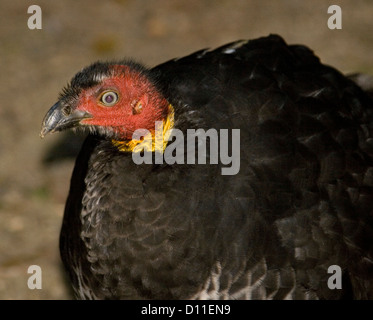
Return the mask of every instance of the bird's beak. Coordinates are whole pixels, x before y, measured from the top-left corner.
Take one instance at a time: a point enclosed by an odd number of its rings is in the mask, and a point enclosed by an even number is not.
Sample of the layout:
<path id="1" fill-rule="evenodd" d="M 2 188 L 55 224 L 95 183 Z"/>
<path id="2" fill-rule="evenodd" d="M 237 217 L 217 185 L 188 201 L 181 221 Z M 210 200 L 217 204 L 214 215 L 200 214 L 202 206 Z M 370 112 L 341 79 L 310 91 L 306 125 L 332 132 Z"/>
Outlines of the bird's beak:
<path id="1" fill-rule="evenodd" d="M 49 133 L 54 133 L 52 132 L 61 131 L 70 128 L 78 126 L 81 120 L 93 117 L 89 113 L 84 111 L 78 110 L 67 110 L 65 106 L 59 101 L 51 107 L 45 116 L 42 123 L 42 128 L 40 133 L 40 137 L 42 138 Z"/>

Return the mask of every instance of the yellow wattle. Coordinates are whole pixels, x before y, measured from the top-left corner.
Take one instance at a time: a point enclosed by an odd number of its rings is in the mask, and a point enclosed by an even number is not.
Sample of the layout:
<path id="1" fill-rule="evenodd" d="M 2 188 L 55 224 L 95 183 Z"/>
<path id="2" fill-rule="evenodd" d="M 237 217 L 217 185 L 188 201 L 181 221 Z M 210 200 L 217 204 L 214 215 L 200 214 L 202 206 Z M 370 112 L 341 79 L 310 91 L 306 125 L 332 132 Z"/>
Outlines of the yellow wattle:
<path id="1" fill-rule="evenodd" d="M 157 151 L 163 153 L 167 145 L 169 137 L 171 133 L 171 130 L 174 126 L 174 110 L 171 104 L 168 107 L 168 113 L 167 117 L 163 122 L 162 140 L 160 144 L 160 139 L 155 137 L 155 133 L 150 133 L 145 136 L 142 140 L 126 140 L 122 141 L 118 140 L 112 140 L 113 145 L 117 147 L 119 151 L 124 152 L 131 152 L 152 151 L 152 152 Z"/>

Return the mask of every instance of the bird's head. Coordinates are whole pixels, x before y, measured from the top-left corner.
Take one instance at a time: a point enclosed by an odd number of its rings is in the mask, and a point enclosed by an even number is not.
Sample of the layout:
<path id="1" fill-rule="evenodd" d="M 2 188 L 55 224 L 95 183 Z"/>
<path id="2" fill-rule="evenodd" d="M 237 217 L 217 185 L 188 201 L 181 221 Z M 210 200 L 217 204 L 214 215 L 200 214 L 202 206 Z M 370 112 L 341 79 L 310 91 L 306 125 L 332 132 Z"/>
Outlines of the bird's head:
<path id="1" fill-rule="evenodd" d="M 46 134 L 71 128 L 87 128 L 91 131 L 98 133 L 112 139 L 123 140 L 131 140 L 134 130 L 145 129 L 154 133 L 155 121 L 162 121 L 168 116 L 169 108 L 169 103 L 155 86 L 155 81 L 148 70 L 138 64 L 132 62 L 118 63 L 105 63 L 97 62 L 77 73 L 60 95 L 59 100 L 47 113 L 42 123 L 41 138 Z"/>

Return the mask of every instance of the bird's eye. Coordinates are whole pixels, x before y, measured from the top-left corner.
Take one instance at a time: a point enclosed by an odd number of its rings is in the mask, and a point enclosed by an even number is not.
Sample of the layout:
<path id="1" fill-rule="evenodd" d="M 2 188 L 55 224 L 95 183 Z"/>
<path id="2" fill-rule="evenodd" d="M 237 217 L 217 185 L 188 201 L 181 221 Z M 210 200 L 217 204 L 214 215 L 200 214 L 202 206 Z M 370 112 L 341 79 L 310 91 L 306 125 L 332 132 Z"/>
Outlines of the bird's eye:
<path id="1" fill-rule="evenodd" d="M 112 91 L 107 91 L 102 94 L 100 101 L 106 106 L 112 106 L 116 104 L 118 100 L 118 95 L 116 92 Z"/>

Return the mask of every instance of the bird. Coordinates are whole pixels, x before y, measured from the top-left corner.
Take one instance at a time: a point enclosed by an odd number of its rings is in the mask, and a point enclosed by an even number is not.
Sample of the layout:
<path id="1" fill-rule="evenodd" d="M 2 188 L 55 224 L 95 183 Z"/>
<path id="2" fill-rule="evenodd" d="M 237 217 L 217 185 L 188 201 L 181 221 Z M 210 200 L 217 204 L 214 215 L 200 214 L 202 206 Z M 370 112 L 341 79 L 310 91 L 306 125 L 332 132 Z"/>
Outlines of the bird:
<path id="1" fill-rule="evenodd" d="M 212 49 L 204 49 L 150 68 L 130 59 L 94 62 L 77 73 L 59 95 L 58 102 L 49 109 L 42 123 L 41 136 L 69 129 L 89 133 L 75 161 L 60 234 L 61 258 L 77 299 L 234 300 L 306 300 L 373 299 L 373 97 L 355 81 L 333 67 L 323 63 L 309 47 L 299 44 L 289 44 L 279 35 L 271 34 L 256 39 L 235 41 Z M 191 132 L 198 133 L 188 144 Z M 198 148 L 205 143 L 205 150 Z"/>

